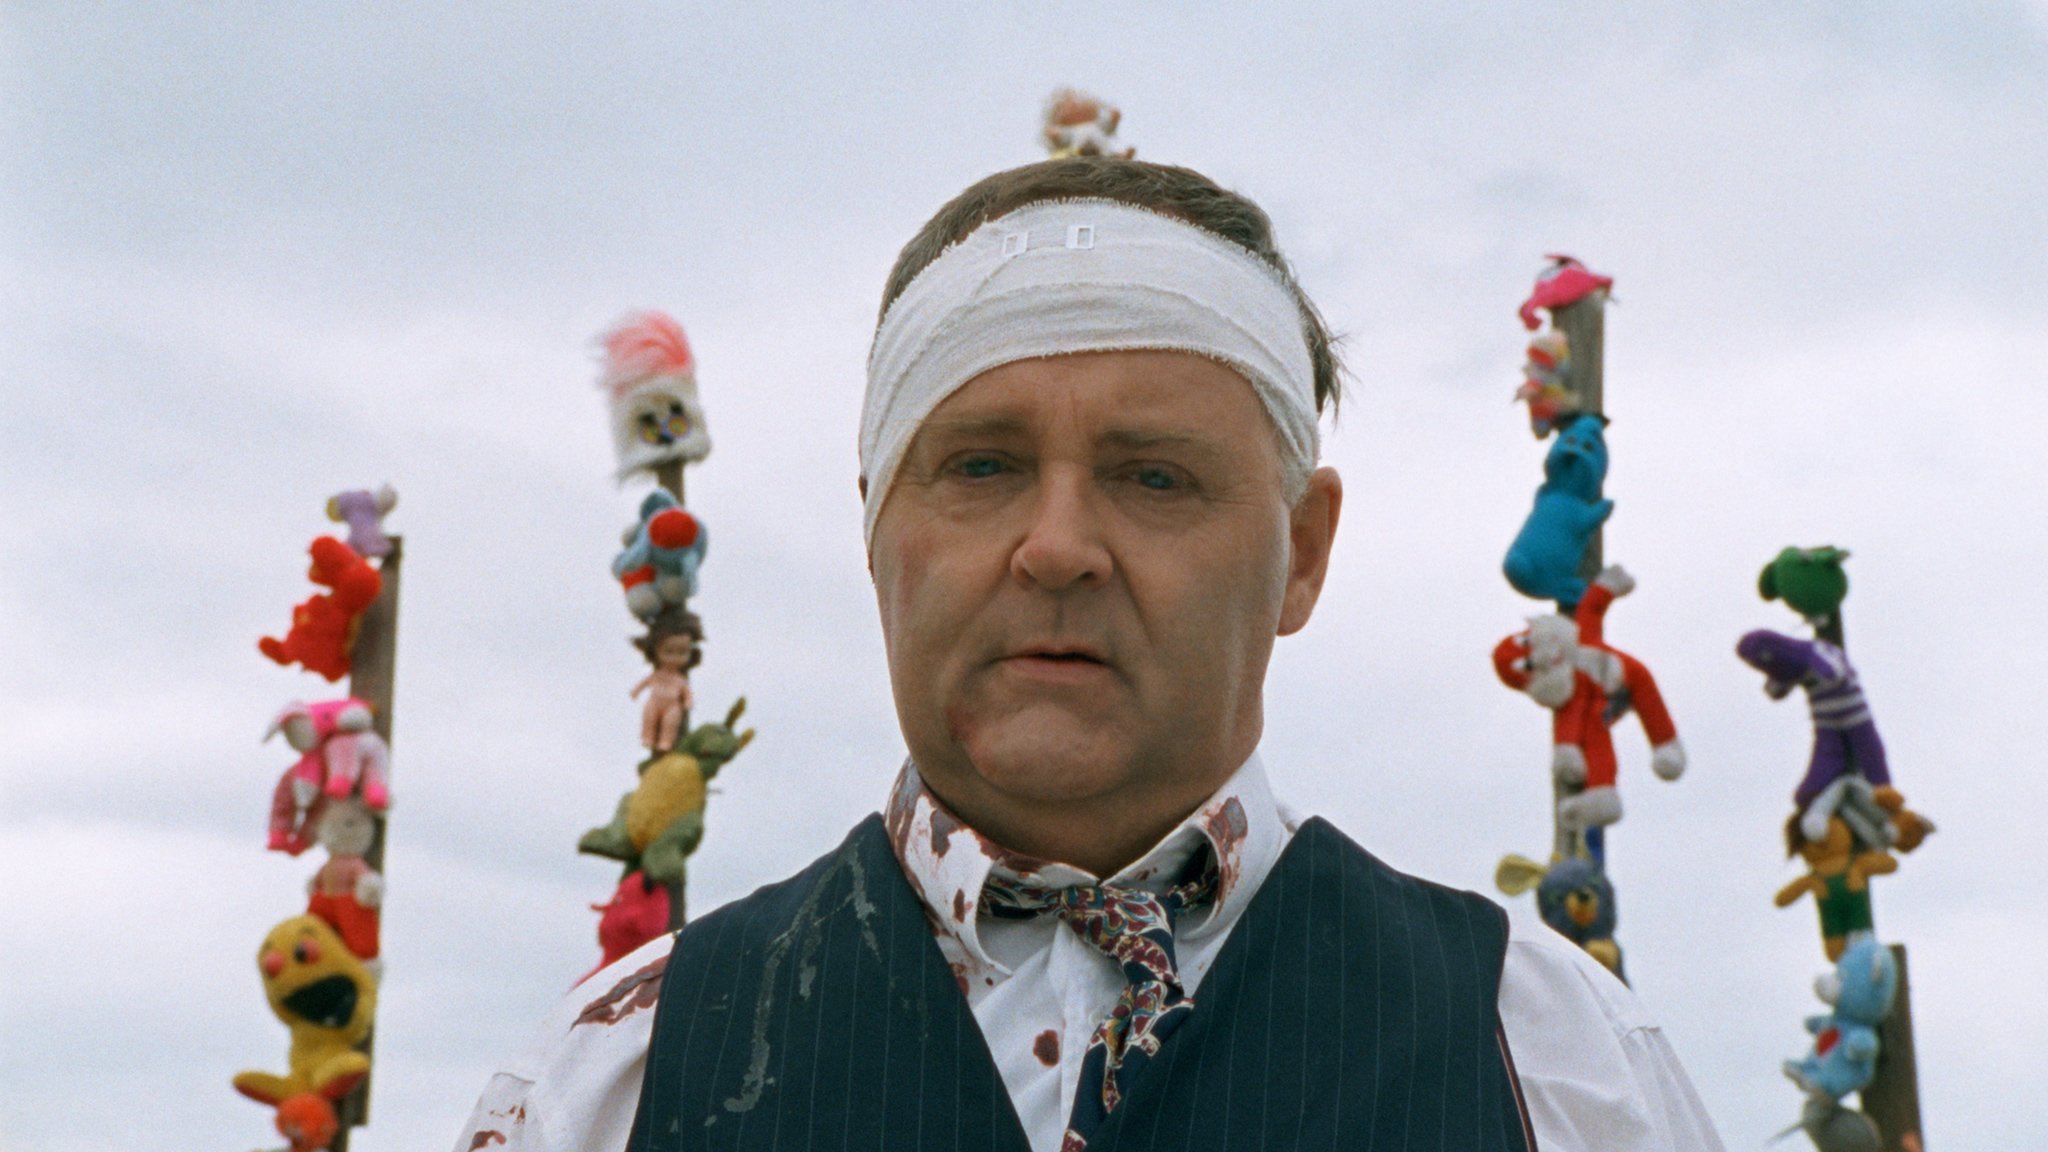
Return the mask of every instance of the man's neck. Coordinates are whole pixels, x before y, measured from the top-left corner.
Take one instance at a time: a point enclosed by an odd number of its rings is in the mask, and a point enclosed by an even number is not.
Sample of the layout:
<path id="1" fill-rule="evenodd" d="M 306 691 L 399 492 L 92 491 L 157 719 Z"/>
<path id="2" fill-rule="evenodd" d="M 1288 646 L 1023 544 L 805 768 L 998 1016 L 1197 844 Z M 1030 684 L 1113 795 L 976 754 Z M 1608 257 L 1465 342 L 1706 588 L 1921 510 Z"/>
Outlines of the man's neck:
<path id="1" fill-rule="evenodd" d="M 1039 861 L 1068 864 L 1105 880 L 1137 861 L 1197 810 L 1231 775 L 1227 770 L 1213 779 L 1201 776 L 1178 788 L 1145 794 L 1090 797 L 1069 803 L 1023 802 L 983 786 L 958 787 L 958 782 L 924 778 L 934 797 L 979 835 L 1009 853 Z"/>

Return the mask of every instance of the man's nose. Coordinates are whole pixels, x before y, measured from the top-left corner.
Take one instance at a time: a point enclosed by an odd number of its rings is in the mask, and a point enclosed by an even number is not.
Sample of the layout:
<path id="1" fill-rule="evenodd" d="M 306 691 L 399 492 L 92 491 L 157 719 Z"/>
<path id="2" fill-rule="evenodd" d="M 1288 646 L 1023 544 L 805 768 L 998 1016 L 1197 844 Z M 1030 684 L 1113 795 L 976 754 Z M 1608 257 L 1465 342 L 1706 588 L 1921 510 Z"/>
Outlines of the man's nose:
<path id="1" fill-rule="evenodd" d="M 1030 522 L 1012 557 L 1011 576 L 1028 587 L 1054 592 L 1098 587 L 1109 579 L 1114 565 L 1103 534 L 1102 497 L 1089 474 L 1083 469 L 1057 469 L 1042 473 Z"/>

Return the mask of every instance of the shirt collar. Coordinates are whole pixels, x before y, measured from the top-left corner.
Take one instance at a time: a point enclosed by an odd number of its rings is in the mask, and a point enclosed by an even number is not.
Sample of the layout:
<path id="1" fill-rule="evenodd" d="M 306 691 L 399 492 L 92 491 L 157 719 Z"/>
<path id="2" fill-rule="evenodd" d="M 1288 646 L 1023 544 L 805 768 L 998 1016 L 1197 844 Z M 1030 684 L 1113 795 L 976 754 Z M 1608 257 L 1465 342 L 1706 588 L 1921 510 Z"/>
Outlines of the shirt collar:
<path id="1" fill-rule="evenodd" d="M 999 967 L 982 946 L 976 921 L 980 895 L 990 872 L 999 870 L 1007 878 L 1049 887 L 1105 883 L 1160 891 L 1178 879 L 1198 849 L 1213 851 L 1218 869 L 1218 892 L 1206 915 L 1176 934 L 1192 941 L 1227 929 L 1243 912 L 1283 850 L 1289 833 L 1256 752 L 1216 792 L 1140 858 L 1104 881 L 1077 867 L 1033 858 L 997 845 L 953 814 L 926 786 L 913 763 L 906 762 L 896 782 L 886 812 L 886 824 L 897 859 L 941 938 L 980 965 Z"/>

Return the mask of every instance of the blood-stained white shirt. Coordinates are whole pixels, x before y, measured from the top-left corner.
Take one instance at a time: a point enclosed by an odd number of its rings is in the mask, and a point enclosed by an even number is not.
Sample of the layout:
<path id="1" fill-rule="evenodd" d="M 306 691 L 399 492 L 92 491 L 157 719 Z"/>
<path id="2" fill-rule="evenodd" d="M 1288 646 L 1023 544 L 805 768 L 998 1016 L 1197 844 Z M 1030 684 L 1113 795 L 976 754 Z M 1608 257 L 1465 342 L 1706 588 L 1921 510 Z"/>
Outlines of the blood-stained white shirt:
<path id="1" fill-rule="evenodd" d="M 938 946 L 956 974 L 1035 1152 L 1059 1149 L 1087 1042 L 1123 990 L 1124 978 L 1115 964 L 1052 916 L 1004 920 L 977 912 L 982 885 L 992 870 L 1052 887 L 1102 880 L 1071 866 L 1024 859 L 986 840 L 943 808 L 906 765 L 885 816 L 905 876 L 932 914 Z M 1518 906 L 1511 908 L 1509 940 L 1498 1005 L 1539 1147 L 1546 1152 L 1720 1152 L 1721 1143 L 1659 1026 L 1628 989 L 1586 954 Z M 635 1110 L 669 938 L 664 936 L 597 974 L 547 1019 L 537 1044 L 492 1077 L 455 1152 L 622 1152 Z M 1224 786 L 1149 852 L 1106 882 L 1158 891 L 1172 885 L 1199 849 L 1214 851 L 1220 882 L 1214 903 L 1183 915 L 1174 927 L 1178 969 L 1199 1010 L 1202 981 L 1233 928 L 1279 859 L 1298 823 L 1274 798 L 1256 754 Z"/>

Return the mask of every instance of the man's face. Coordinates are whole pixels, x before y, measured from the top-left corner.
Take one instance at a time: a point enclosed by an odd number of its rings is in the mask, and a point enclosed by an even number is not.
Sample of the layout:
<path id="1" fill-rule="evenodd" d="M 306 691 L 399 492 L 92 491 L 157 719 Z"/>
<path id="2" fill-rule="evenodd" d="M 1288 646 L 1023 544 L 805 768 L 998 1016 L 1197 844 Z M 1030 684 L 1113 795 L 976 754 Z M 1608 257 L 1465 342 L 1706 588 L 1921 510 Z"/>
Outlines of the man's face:
<path id="1" fill-rule="evenodd" d="M 1286 499 L 1274 429 L 1248 382 L 1219 362 L 1184 352 L 1144 351 L 1079 354 L 1011 363 L 979 375 L 943 402 L 917 432 L 876 525 L 871 557 L 899 717 L 914 760 L 939 796 L 992 834 L 1001 834 L 1005 813 L 1043 813 L 1112 801 L 1145 809 L 1198 805 L 1256 747 L 1262 723 L 1261 686 L 1274 638 L 1304 624 L 1319 589 L 1337 500 L 1335 474 L 1323 469 L 1311 484 L 1307 533 Z"/>

